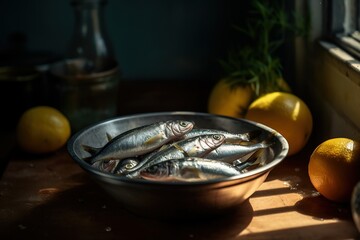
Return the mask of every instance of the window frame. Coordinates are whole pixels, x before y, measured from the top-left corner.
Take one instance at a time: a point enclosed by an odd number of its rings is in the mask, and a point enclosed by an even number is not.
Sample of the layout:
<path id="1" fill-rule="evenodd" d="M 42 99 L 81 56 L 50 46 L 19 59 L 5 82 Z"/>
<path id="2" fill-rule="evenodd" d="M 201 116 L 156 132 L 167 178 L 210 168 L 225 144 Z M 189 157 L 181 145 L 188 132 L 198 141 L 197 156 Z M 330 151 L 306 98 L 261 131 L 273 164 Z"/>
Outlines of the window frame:
<path id="1" fill-rule="evenodd" d="M 304 84 L 302 93 L 310 103 L 314 117 L 314 121 L 317 134 L 315 134 L 323 140 L 332 137 L 346 137 L 360 139 L 360 63 L 359 59 L 345 43 L 340 41 L 335 35 L 342 31 L 338 24 L 333 17 L 333 12 L 334 8 L 332 4 L 335 0 L 319 0 L 315 1 L 306 1 L 309 6 L 309 13 L 312 20 L 312 27 L 308 44 L 305 49 L 296 47 L 298 52 L 306 51 L 305 56 L 297 67 L 297 73 L 305 75 L 300 71 L 306 69 L 309 73 L 302 77 L 299 81 Z M 305 69 L 302 65 L 306 65 Z"/>
<path id="2" fill-rule="evenodd" d="M 360 42 L 359 19 L 359 9 L 360 3 L 356 0 L 327 0 L 328 3 L 326 7 L 326 16 L 325 21 L 327 21 L 326 35 L 334 42 L 347 52 L 352 55 L 359 60 L 360 58 Z"/>

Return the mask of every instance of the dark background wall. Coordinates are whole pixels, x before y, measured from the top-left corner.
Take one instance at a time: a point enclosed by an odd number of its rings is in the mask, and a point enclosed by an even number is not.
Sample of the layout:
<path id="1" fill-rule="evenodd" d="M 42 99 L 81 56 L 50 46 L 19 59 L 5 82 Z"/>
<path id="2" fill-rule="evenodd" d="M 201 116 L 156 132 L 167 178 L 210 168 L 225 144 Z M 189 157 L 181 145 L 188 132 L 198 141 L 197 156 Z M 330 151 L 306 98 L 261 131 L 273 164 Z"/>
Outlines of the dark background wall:
<path id="1" fill-rule="evenodd" d="M 231 24 L 240 20 L 245 11 L 246 1 L 198 0 L 109 0 L 105 10 L 107 27 L 109 35 L 115 48 L 116 56 L 121 65 L 124 77 L 128 79 L 195 79 L 203 78 L 215 79 L 219 73 L 218 59 L 224 57 L 228 48 L 231 44 L 233 32 Z M 72 32 L 73 14 L 69 0 L 0 0 L 0 49 L 2 53 L 11 50 L 16 42 L 20 42 L 27 51 L 31 53 L 47 52 L 60 56 L 64 53 L 66 46 Z M 2 57 L 1 62 L 6 64 L 7 59 Z"/>

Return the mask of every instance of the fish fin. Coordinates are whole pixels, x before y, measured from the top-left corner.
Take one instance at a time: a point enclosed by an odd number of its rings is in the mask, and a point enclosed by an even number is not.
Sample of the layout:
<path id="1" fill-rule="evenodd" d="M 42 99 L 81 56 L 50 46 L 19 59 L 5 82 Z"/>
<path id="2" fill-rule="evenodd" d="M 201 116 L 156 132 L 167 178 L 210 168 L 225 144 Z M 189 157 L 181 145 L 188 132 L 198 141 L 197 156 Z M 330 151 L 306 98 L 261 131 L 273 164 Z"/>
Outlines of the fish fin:
<path id="1" fill-rule="evenodd" d="M 186 151 L 180 146 L 176 143 L 175 143 L 171 146 L 173 146 L 179 151 L 186 157 L 190 157 L 191 156 L 195 153 L 196 153 L 196 149 L 197 150 L 194 146 L 194 148 L 189 150 L 188 152 Z"/>
<path id="2" fill-rule="evenodd" d="M 170 145 L 165 144 L 161 146 L 158 150 L 159 151 L 161 151 L 167 149 Z"/>
<path id="3" fill-rule="evenodd" d="M 110 135 L 110 134 L 106 132 L 106 136 L 108 141 L 110 142 L 114 137 Z"/>
<path id="4" fill-rule="evenodd" d="M 83 150 L 91 154 L 92 156 L 96 154 L 100 151 L 101 148 L 93 147 L 83 144 L 81 145 L 83 149 Z"/>
<path id="5" fill-rule="evenodd" d="M 163 135 L 161 133 L 159 134 L 158 134 L 154 136 L 151 137 L 144 142 L 146 144 L 144 145 L 155 143 L 153 142 L 157 142 L 162 139 L 163 139 Z"/>

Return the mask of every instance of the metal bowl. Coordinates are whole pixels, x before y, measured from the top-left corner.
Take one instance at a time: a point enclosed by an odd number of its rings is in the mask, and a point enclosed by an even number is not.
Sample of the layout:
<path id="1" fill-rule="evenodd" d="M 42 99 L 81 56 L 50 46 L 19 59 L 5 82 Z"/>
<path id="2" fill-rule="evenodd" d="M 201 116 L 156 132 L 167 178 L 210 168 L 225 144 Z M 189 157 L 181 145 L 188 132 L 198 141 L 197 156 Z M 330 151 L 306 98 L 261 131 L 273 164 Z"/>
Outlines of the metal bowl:
<path id="1" fill-rule="evenodd" d="M 74 134 L 68 142 L 67 149 L 73 160 L 89 174 L 108 193 L 123 204 L 124 208 L 136 214 L 164 218 L 174 217 L 176 218 L 213 215 L 225 213 L 236 207 L 251 196 L 266 179 L 270 171 L 286 157 L 288 150 L 288 144 L 284 137 L 271 128 L 251 121 L 203 113 L 189 112 L 159 112 L 126 116 L 112 119 L 93 125 Z M 194 122 L 196 127 L 203 128 L 220 129 L 235 133 L 241 133 L 260 129 L 259 139 L 264 139 L 270 134 L 274 134 L 274 142 L 264 158 L 265 163 L 238 176 L 211 180 L 191 182 L 163 182 L 134 179 L 103 172 L 91 166 L 83 160 L 90 155 L 80 147 L 83 144 L 96 147 L 102 147 L 107 141 L 107 134 L 114 136 L 128 130 L 155 122 L 174 119 L 190 120 Z"/>

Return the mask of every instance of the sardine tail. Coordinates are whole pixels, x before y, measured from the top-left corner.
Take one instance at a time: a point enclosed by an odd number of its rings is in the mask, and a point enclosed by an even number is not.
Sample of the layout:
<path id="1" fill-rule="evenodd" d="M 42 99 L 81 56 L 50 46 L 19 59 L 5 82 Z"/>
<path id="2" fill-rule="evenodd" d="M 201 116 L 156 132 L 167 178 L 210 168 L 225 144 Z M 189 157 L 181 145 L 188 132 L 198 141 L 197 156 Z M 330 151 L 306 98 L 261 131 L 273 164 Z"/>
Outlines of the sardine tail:
<path id="1" fill-rule="evenodd" d="M 108 133 L 106 133 L 106 136 L 109 143 L 113 138 L 113 136 L 112 136 Z"/>
<path id="2" fill-rule="evenodd" d="M 156 142 L 160 142 L 163 138 L 162 134 L 160 134 L 162 133 L 158 134 L 154 136 L 153 136 L 145 141 L 144 144 L 146 145 L 150 145 Z"/>
<path id="3" fill-rule="evenodd" d="M 84 144 L 80 145 L 82 146 L 83 150 L 89 153 L 93 156 L 99 152 L 101 148 L 92 147 Z"/>
<path id="4" fill-rule="evenodd" d="M 233 166 L 235 166 L 239 171 L 243 171 L 247 168 L 260 162 L 258 161 L 261 160 L 261 155 L 264 154 L 264 149 L 259 149 L 251 154 L 248 159 L 244 161 L 236 160 L 233 162 Z"/>

